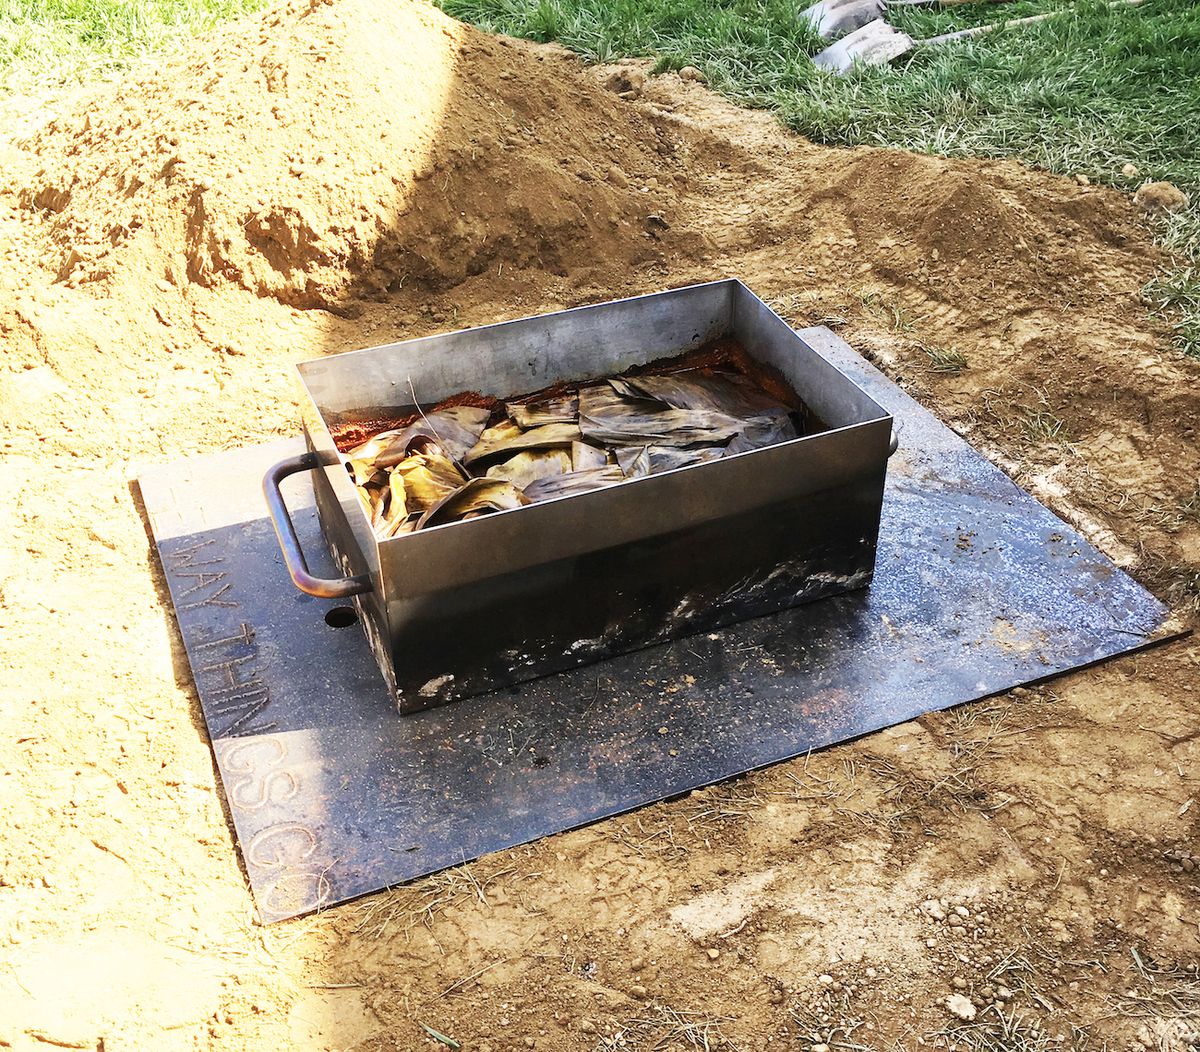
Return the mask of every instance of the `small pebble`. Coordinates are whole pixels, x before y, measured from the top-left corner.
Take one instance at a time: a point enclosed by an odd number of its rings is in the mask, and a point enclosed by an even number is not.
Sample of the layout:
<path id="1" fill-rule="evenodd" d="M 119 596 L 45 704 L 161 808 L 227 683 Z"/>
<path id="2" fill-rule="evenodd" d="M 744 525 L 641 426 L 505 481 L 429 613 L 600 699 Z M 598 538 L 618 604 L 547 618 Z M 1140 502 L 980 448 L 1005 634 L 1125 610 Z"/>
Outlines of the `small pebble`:
<path id="1" fill-rule="evenodd" d="M 920 908 L 925 913 L 934 920 L 941 921 L 946 919 L 946 912 L 942 906 L 935 900 L 930 899 L 923 903 Z"/>
<path id="2" fill-rule="evenodd" d="M 715 947 L 709 947 L 706 952 L 709 958 L 714 960 L 718 958 L 721 952 Z"/>
<path id="3" fill-rule="evenodd" d="M 961 994 L 952 994 L 946 999 L 945 1004 L 947 1011 L 958 1019 L 969 1022 L 974 1020 L 976 1015 L 976 1008 L 968 998 Z"/>

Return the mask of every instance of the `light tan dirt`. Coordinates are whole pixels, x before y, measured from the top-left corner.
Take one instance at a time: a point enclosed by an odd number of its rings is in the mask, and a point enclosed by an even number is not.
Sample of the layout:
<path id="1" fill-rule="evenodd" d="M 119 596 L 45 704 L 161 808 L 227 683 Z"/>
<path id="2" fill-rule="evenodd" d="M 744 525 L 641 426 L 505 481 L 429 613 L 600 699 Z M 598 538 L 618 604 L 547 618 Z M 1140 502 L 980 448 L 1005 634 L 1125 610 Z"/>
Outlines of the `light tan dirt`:
<path id="1" fill-rule="evenodd" d="M 871 1048 L 944 1044 L 952 993 L 976 1000 L 977 1022 L 997 1021 L 995 1000 L 1025 1020 L 1005 1047 L 1084 1047 L 1184 1049 L 1199 1024 L 1200 649 L 1191 640 L 947 713 L 292 923 L 258 928 L 218 793 L 190 675 L 130 480 L 142 465 L 297 432 L 290 362 L 363 345 L 734 274 L 799 324 L 828 323 L 1190 618 L 1200 593 L 1198 363 L 1177 355 L 1138 297 L 1160 261 L 1128 198 L 1005 163 L 954 162 L 891 151 L 819 149 L 673 75 L 649 77 L 625 99 L 562 51 L 483 37 L 417 5 L 345 0 L 271 12 L 216 33 L 154 75 L 86 93 L 7 150 L 0 201 L 0 338 L 4 340 L 0 603 L 5 834 L 0 887 L 0 1043 L 24 1049 L 412 1049 L 437 1047 L 422 1022 L 473 1049 Z M 982 1048 L 977 1032 L 957 1031 L 960 1047 Z"/>

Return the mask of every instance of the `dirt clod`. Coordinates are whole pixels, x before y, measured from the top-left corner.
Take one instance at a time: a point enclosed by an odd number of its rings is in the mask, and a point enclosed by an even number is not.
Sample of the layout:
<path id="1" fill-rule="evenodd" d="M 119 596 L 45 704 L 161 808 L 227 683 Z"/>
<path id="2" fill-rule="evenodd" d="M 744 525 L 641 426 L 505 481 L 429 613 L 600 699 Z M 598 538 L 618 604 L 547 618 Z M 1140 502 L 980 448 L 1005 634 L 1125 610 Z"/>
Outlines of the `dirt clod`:
<path id="1" fill-rule="evenodd" d="M 945 1007 L 950 1014 L 963 1021 L 969 1022 L 975 1019 L 977 1012 L 976 1008 L 969 998 L 961 994 L 951 994 L 945 1001 Z"/>
<path id="2" fill-rule="evenodd" d="M 1134 202 L 1139 208 L 1150 212 L 1157 211 L 1174 212 L 1186 207 L 1189 200 L 1188 195 L 1168 181 L 1157 181 L 1144 184 L 1134 193 Z"/>
<path id="3" fill-rule="evenodd" d="M 605 81 L 605 85 L 609 90 L 627 98 L 635 98 L 640 95 L 646 82 L 646 75 L 642 70 L 636 67 L 622 67 L 611 73 Z"/>

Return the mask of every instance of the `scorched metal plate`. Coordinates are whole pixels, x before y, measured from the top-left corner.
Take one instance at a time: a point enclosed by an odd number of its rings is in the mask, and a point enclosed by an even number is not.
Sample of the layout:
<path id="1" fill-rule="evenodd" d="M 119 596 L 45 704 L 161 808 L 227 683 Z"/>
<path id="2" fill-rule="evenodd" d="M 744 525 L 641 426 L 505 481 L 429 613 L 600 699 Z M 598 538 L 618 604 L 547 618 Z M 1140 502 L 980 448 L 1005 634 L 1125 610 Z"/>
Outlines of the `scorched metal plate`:
<path id="1" fill-rule="evenodd" d="M 139 480 L 260 915 L 267 923 L 295 916 L 492 852 L 625 811 L 874 730 L 1092 663 L 1178 634 L 1162 604 L 827 330 L 811 329 L 801 336 L 894 415 L 901 444 L 889 467 L 875 579 L 869 588 L 414 715 L 398 716 L 359 626 L 338 627 L 337 602 L 310 598 L 292 587 L 265 512 L 259 481 L 271 463 L 304 447 L 300 438 L 196 459 L 149 471 Z M 324 550 L 308 481 L 296 478 L 288 495 L 304 548 L 312 557 Z"/>

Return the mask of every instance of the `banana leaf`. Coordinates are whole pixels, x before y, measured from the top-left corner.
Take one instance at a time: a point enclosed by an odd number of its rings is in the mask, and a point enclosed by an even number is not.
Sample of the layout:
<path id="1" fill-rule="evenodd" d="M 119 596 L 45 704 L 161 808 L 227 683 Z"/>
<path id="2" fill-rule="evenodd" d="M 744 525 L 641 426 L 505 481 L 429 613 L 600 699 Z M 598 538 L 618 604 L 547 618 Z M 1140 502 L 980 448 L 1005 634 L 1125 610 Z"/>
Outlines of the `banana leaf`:
<path id="1" fill-rule="evenodd" d="M 772 415 L 759 416 L 747 420 L 744 428 L 729 444 L 725 452 L 733 454 L 772 445 L 799 437 L 791 416 L 783 409 Z"/>
<path id="2" fill-rule="evenodd" d="M 656 400 L 629 397 L 618 392 L 610 382 L 606 382 L 580 389 L 580 428 L 584 438 L 595 444 L 612 446 L 631 445 L 689 446 L 699 444 L 725 444 L 746 426 L 743 420 L 707 410 L 687 410 L 671 408 Z"/>
<path id="3" fill-rule="evenodd" d="M 721 446 L 708 446 L 688 448 L 680 448 L 665 446 L 645 446 L 640 448 L 623 447 L 616 450 L 617 460 L 627 478 L 662 472 L 719 459 L 726 453 Z"/>
<path id="4" fill-rule="evenodd" d="M 376 466 L 373 461 L 362 459 L 352 459 L 347 462 L 347 466 L 352 476 L 356 486 L 364 487 L 370 485 L 387 485 L 387 473 Z"/>
<path id="5" fill-rule="evenodd" d="M 707 374 L 694 372 L 628 377 L 609 381 L 617 392 L 631 398 L 649 398 L 658 400 L 673 408 L 688 410 L 703 410 L 741 419 L 767 414 L 787 408 L 744 376 L 734 373 Z"/>
<path id="6" fill-rule="evenodd" d="M 477 441 L 491 414 L 491 410 L 467 406 L 461 406 L 428 412 L 405 428 L 382 432 L 351 450 L 347 457 L 352 461 L 367 461 L 379 468 L 392 467 L 406 457 L 415 437 L 433 438 L 452 459 L 460 459 Z"/>
<path id="7" fill-rule="evenodd" d="M 413 454 L 393 468 L 393 474 L 399 474 L 405 490 L 407 512 L 424 512 L 460 488 L 467 479 L 449 458 L 440 453 Z"/>
<path id="8" fill-rule="evenodd" d="M 553 423 L 576 423 L 578 416 L 578 400 L 576 396 L 569 395 L 528 403 L 506 403 L 506 412 L 521 428 L 530 429 Z"/>
<path id="9" fill-rule="evenodd" d="M 413 514 L 397 517 L 385 524 L 383 528 L 376 533 L 380 540 L 387 539 L 414 531 L 419 520 L 420 516 Z"/>
<path id="10" fill-rule="evenodd" d="M 377 530 L 386 523 L 386 507 L 389 497 L 389 490 L 381 488 L 372 487 L 366 490 L 370 506 L 369 518 L 373 529 Z"/>
<path id="11" fill-rule="evenodd" d="M 580 470 L 541 479 L 527 486 L 524 491 L 524 497 L 533 502 L 574 495 L 601 488 L 624 481 L 625 476 L 618 464 L 604 467 Z"/>
<path id="12" fill-rule="evenodd" d="M 368 521 L 372 518 L 373 512 L 373 506 L 370 493 L 368 489 L 360 485 L 356 485 L 356 491 L 357 493 Z"/>
<path id="13" fill-rule="evenodd" d="M 572 470 L 572 456 L 565 448 L 525 450 L 488 469 L 485 477 L 511 481 L 519 490 L 539 479 L 559 475 Z"/>
<path id="14" fill-rule="evenodd" d="M 529 500 L 510 482 L 498 479 L 474 478 L 425 512 L 416 524 L 418 530 L 459 520 L 466 516 L 484 512 L 508 510 L 528 504 Z"/>
<path id="15" fill-rule="evenodd" d="M 403 474 L 399 472 L 393 472 L 388 475 L 390 495 L 388 515 L 390 520 L 403 519 L 408 515 L 406 489 Z"/>
<path id="16" fill-rule="evenodd" d="M 571 443 L 571 470 L 577 471 L 592 468 L 599 468 L 609 465 L 609 456 L 607 451 L 580 441 Z"/>
<path id="17" fill-rule="evenodd" d="M 504 453 L 513 453 L 528 449 L 563 447 L 570 447 L 572 442 L 580 440 L 580 428 L 574 423 L 556 423 L 548 424 L 526 431 L 513 421 L 507 420 L 482 432 L 477 443 L 461 459 L 464 464 L 470 465 L 482 459 Z"/>
<path id="18" fill-rule="evenodd" d="M 646 476 L 651 473 L 650 456 L 650 446 L 637 447 L 633 446 L 619 448 L 615 453 L 617 461 L 625 477 L 630 479 Z"/>

